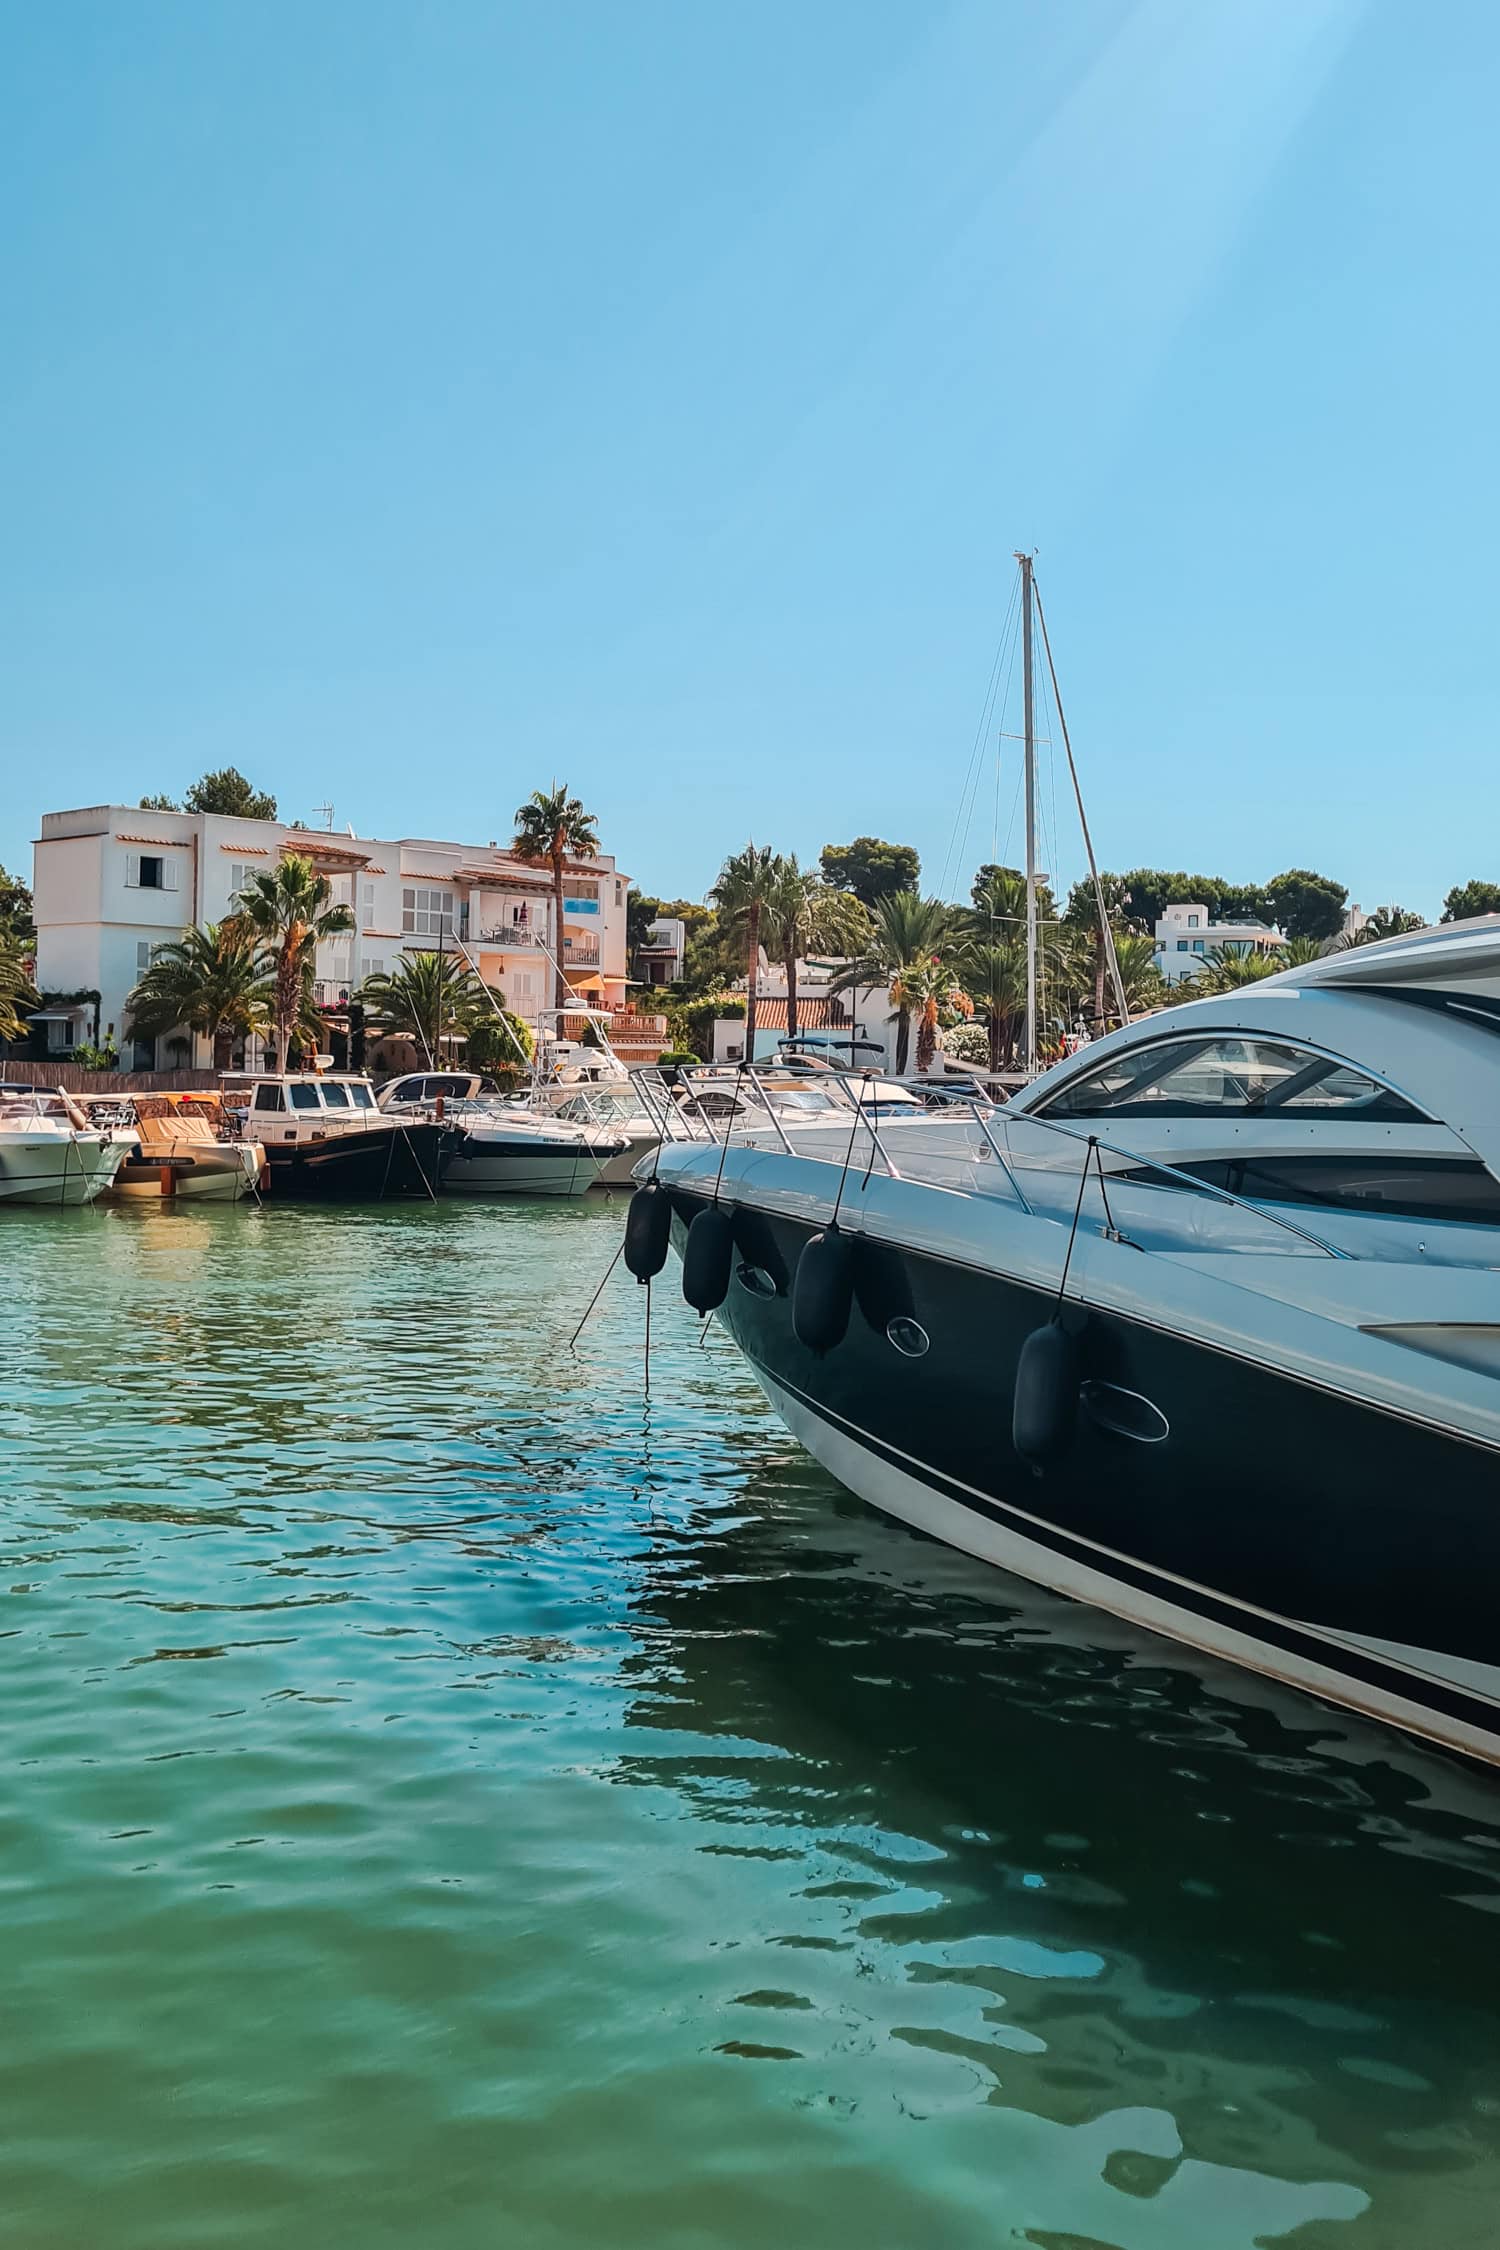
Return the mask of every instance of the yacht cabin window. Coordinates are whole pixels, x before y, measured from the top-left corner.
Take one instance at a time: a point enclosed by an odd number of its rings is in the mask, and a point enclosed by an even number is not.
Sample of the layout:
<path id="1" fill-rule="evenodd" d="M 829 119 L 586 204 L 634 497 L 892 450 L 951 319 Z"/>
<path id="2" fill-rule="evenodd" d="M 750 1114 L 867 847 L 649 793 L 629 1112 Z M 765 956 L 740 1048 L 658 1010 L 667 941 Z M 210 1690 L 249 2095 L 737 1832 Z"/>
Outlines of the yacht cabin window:
<path id="1" fill-rule="evenodd" d="M 323 1084 L 321 1088 L 324 1106 L 329 1109 L 348 1109 L 351 1105 L 347 1089 L 342 1084 L 330 1081 Z"/>
<path id="2" fill-rule="evenodd" d="M 256 1087 L 252 1107 L 258 1112 L 283 1112 L 286 1106 L 282 1087 L 278 1084 L 262 1084 Z"/>
<path id="3" fill-rule="evenodd" d="M 1139 1117 L 1159 1120 L 1260 1115 L 1295 1118 L 1336 1117 L 1340 1122 L 1425 1123 L 1422 1111 L 1349 1065 L 1284 1043 L 1248 1035 L 1158 1041 L 1129 1048 L 1070 1082 L 1039 1108 L 1038 1114 L 1060 1117 Z"/>
<path id="4" fill-rule="evenodd" d="M 352 1083 L 348 1090 L 355 1108 L 366 1110 L 373 1109 L 374 1103 L 370 1088 L 362 1082 Z"/>
<path id="5" fill-rule="evenodd" d="M 288 1088 L 291 1107 L 296 1110 L 316 1110 L 320 1108 L 319 1089 L 315 1084 L 294 1081 Z"/>

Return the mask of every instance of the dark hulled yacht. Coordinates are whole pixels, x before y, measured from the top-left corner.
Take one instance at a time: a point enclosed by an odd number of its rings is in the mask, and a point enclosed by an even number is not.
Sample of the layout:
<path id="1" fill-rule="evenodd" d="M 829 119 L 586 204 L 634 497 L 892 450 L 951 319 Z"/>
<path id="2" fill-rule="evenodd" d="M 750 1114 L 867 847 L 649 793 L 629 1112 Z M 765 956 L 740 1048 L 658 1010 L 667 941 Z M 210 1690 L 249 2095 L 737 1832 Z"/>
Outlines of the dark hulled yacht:
<path id="1" fill-rule="evenodd" d="M 1480 1758 L 1500 1760 L 1500 918 L 1364 946 L 1128 1026 L 1049 1070 L 1004 1109 L 864 1126 L 852 1111 L 848 1135 L 732 1127 L 729 1145 L 667 1143 L 658 1160 L 677 1240 L 717 1200 L 732 1228 L 718 1312 L 788 1427 L 852 1491 L 910 1525 L 1036 1582 Z M 798 1263 L 832 1223 L 844 1246 L 812 1287 Z"/>

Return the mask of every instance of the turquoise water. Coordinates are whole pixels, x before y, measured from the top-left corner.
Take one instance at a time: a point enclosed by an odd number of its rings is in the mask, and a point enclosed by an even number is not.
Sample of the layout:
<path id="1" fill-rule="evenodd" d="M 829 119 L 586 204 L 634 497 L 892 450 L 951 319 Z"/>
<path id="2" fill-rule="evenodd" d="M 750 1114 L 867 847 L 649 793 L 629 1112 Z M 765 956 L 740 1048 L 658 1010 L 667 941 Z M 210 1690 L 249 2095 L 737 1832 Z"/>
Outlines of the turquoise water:
<path id="1" fill-rule="evenodd" d="M 619 1237 L 621 1205 L 5 1213 L 0 1219 L 0 1538 L 0 2242 L 44 2250 L 583 2247 L 1125 2250 L 1478 2250 L 1500 2234 L 1500 1790 L 1303 1703 L 1241 1684 L 904 1534 L 864 1512 L 797 1451 L 716 1333 L 704 1347 L 669 1289 L 656 1292 L 650 1404 L 641 1393 L 642 1297 L 618 1271 L 573 1358 L 566 1342 Z"/>

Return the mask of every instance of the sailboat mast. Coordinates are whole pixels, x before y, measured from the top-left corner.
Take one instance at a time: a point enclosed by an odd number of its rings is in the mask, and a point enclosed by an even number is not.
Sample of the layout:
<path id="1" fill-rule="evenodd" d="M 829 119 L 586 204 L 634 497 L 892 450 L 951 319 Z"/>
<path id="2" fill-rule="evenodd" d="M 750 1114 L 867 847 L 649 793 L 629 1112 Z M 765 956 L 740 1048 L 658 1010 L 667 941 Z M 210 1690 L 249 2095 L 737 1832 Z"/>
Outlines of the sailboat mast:
<path id="1" fill-rule="evenodd" d="M 1025 1065 L 1028 1078 L 1035 1074 L 1037 1062 L 1038 944 L 1036 840 L 1036 776 L 1033 648 L 1033 595 L 1031 555 L 1017 552 L 1021 576 L 1022 649 L 1023 653 L 1026 925 L 1026 988 Z"/>

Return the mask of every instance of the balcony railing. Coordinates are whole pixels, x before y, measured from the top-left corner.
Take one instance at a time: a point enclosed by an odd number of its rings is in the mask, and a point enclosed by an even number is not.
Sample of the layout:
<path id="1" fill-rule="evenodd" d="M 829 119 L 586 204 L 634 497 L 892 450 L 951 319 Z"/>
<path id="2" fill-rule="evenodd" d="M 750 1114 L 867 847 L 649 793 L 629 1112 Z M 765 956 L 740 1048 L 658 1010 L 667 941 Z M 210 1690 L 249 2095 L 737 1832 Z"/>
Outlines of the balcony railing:
<path id="1" fill-rule="evenodd" d="M 564 959 L 567 964 L 578 966 L 598 966 L 600 961 L 600 948 L 597 941 L 589 942 L 564 939 Z"/>
<path id="2" fill-rule="evenodd" d="M 481 929 L 478 942 L 499 945 L 509 950 L 541 950 L 545 942 L 543 934 L 539 930 L 508 923 Z"/>

